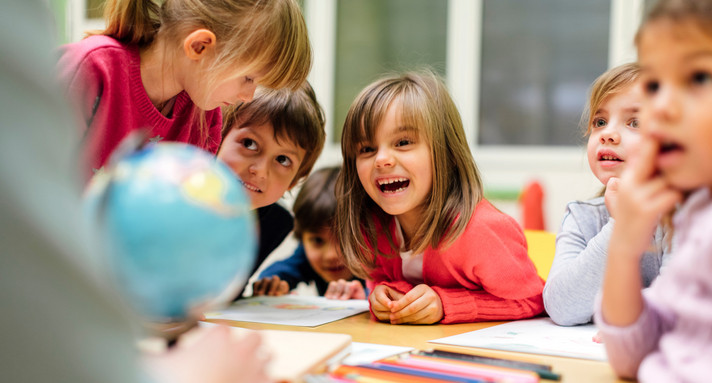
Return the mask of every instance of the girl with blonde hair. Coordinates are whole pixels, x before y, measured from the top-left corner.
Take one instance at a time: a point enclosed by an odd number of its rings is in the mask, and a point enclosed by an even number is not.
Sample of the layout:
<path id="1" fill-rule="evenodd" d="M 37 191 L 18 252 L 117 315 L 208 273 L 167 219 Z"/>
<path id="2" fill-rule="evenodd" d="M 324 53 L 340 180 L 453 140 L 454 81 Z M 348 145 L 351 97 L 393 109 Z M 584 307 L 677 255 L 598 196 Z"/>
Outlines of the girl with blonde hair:
<path id="1" fill-rule="evenodd" d="M 89 169 L 100 169 L 121 140 L 136 129 L 147 129 L 151 139 L 186 142 L 215 153 L 219 147 L 221 135 L 221 107 L 250 101 L 258 84 L 270 88 L 297 88 L 304 82 L 311 67 L 311 50 L 303 17 L 296 0 L 238 0 L 232 1 L 210 0 L 108 0 L 105 7 L 106 30 L 89 32 L 90 37 L 62 47 L 59 63 L 60 77 L 77 109 L 78 117 L 84 124 L 82 131 L 86 176 L 90 175 Z"/>
<path id="2" fill-rule="evenodd" d="M 337 183 L 337 224 L 340 246 L 349 266 L 355 274 L 370 280 L 369 302 L 373 316 L 379 320 L 397 324 L 450 323 L 527 318 L 543 312 L 541 293 L 543 284 L 528 256 L 524 234 L 515 220 L 499 211 L 483 198 L 480 176 L 469 149 L 459 114 L 443 82 L 433 72 L 412 72 L 383 78 L 366 87 L 357 97 L 347 114 L 342 137 L 343 168 Z"/>

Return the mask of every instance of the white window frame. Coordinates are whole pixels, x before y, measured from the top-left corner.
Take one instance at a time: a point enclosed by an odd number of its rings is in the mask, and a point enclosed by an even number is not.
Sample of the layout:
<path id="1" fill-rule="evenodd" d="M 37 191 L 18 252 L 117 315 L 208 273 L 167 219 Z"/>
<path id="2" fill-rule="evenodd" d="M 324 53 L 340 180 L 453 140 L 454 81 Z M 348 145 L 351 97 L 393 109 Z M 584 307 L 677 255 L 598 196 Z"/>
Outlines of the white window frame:
<path id="1" fill-rule="evenodd" d="M 538 180 L 545 188 L 544 210 L 547 230 L 556 231 L 568 201 L 591 198 L 601 186 L 589 170 L 584 148 L 575 146 L 503 146 L 481 145 L 477 142 L 478 132 L 481 58 L 482 10 L 483 0 L 448 0 L 447 65 L 448 87 L 460 112 L 472 152 L 482 173 L 486 188 L 501 189 L 519 189 L 532 180 Z M 327 136 L 334 131 L 334 80 L 337 4 L 335 0 L 305 0 L 305 15 L 314 52 L 314 65 L 309 78 L 325 111 L 327 119 Z M 611 11 L 609 41 L 609 67 L 635 60 L 636 56 L 633 39 L 643 14 L 644 0 L 611 0 Z M 329 138 L 316 167 L 341 163 L 340 145 Z M 516 206 L 509 206 L 505 204 L 497 206 L 515 216 L 519 213 Z"/>

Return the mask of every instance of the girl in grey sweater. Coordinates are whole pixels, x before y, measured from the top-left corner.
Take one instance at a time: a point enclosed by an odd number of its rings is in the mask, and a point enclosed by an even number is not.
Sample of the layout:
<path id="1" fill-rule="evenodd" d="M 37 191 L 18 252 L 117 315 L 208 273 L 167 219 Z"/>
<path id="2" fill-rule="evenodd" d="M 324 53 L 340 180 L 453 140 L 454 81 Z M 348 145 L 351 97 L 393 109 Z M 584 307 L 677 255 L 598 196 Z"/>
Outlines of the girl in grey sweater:
<path id="1" fill-rule="evenodd" d="M 626 161 L 641 139 L 638 130 L 638 113 L 640 98 L 636 84 L 640 71 L 638 64 L 630 63 L 611 69 L 599 77 L 592 86 L 588 108 L 586 129 L 588 161 L 592 172 L 606 187 L 602 196 L 586 201 L 576 201 L 568 204 L 566 213 L 557 237 L 555 257 L 543 293 L 545 308 L 552 320 L 559 325 L 575 325 L 591 322 L 594 311 L 594 300 L 602 284 L 609 242 L 615 220 L 609 212 L 616 202 L 616 193 L 618 178 L 626 165 Z M 642 284 L 645 288 L 655 279 L 668 259 L 669 248 L 665 230 L 660 225 L 656 230 L 650 247 L 640 261 Z"/>

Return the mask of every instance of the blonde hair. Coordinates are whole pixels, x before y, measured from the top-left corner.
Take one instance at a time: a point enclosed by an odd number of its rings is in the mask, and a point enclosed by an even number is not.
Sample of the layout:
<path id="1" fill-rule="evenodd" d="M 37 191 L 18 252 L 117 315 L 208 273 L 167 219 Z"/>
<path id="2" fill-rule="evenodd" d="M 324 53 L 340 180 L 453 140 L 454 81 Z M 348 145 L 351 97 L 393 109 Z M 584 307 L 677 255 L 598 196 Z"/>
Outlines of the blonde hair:
<path id="1" fill-rule="evenodd" d="M 593 119 L 603 103 L 610 97 L 623 91 L 635 83 L 640 76 L 640 66 L 636 63 L 627 63 L 608 70 L 597 78 L 594 82 L 591 87 L 588 104 L 584 110 L 581 120 L 584 128 L 584 136 L 589 136 L 592 130 Z"/>
<path id="2" fill-rule="evenodd" d="M 222 136 L 223 140 L 232 129 L 237 129 L 247 126 L 257 126 L 269 123 L 273 126 L 275 140 L 288 139 L 306 151 L 305 155 L 290 186 L 295 186 L 298 182 L 309 174 L 320 154 L 325 142 L 325 119 L 323 111 L 310 84 L 306 80 L 300 88 L 294 91 L 287 89 L 278 90 L 260 89 L 251 102 L 229 107 L 224 111 Z"/>
<path id="3" fill-rule="evenodd" d="M 373 140 L 378 126 L 383 119 L 389 107 L 396 101 L 400 103 L 399 118 L 402 123 L 415 129 L 430 144 L 433 174 L 432 190 L 425 204 L 424 215 L 411 241 L 414 253 L 420 253 L 428 247 L 436 248 L 442 245 L 448 245 L 463 232 L 483 194 L 480 176 L 468 145 L 459 113 L 442 80 L 431 71 L 420 71 L 385 77 L 369 85 L 356 97 L 347 114 L 342 135 L 341 147 L 344 163 L 336 184 L 337 206 L 336 219 L 339 242 L 349 268 L 358 276 L 367 277 L 368 269 L 375 267 L 375 256 L 388 257 L 398 253 L 394 239 L 388 229 L 391 218 L 368 195 L 359 180 L 356 168 L 357 147 L 360 142 Z M 391 254 L 383 253 L 377 246 L 378 229 L 384 232 L 391 246 Z"/>
<path id="4" fill-rule="evenodd" d="M 296 0 L 167 0 L 159 2 L 151 0 L 106 0 L 104 14 L 107 27 L 102 31 L 90 31 L 88 35 L 100 34 L 110 36 L 124 43 L 147 47 L 159 38 L 178 47 L 185 36 L 196 29 L 206 28 L 216 35 L 215 57 L 204 70 L 209 74 L 208 86 L 214 85 L 227 74 L 241 68 L 245 73 L 266 72 L 260 80 L 261 85 L 275 89 L 286 88 L 297 89 L 305 80 L 311 68 L 312 55 L 305 22 Z M 207 139 L 204 112 L 200 111 L 201 135 Z"/>

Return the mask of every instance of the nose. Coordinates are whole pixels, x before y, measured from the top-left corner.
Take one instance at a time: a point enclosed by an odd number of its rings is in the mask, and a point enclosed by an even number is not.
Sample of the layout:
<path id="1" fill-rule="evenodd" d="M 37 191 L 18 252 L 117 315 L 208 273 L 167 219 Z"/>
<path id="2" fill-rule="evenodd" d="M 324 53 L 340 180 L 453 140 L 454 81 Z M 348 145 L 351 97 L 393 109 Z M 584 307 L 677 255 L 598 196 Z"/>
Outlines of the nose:
<path id="1" fill-rule="evenodd" d="M 601 132 L 600 141 L 603 144 L 618 144 L 621 138 L 619 130 L 615 124 L 611 123 Z"/>
<path id="2" fill-rule="evenodd" d="M 652 98 L 650 104 L 650 115 L 653 120 L 651 125 L 654 127 L 656 122 L 670 122 L 680 118 L 682 105 L 679 92 L 680 91 L 670 86 L 668 87 L 661 87 L 658 91 Z"/>
<path id="3" fill-rule="evenodd" d="M 264 159 L 259 159 L 251 162 L 248 168 L 250 174 L 258 178 L 264 179 L 267 175 L 267 171 L 268 167 Z"/>
<path id="4" fill-rule="evenodd" d="M 251 83 L 247 83 L 243 84 L 239 91 L 238 90 L 237 98 L 243 102 L 248 102 L 252 101 L 257 85 L 257 84 L 253 82 Z"/>
<path id="5" fill-rule="evenodd" d="M 392 167 L 395 162 L 394 156 L 390 150 L 381 148 L 382 149 L 378 149 L 375 158 L 375 165 L 377 168 Z"/>

